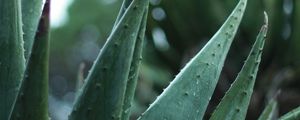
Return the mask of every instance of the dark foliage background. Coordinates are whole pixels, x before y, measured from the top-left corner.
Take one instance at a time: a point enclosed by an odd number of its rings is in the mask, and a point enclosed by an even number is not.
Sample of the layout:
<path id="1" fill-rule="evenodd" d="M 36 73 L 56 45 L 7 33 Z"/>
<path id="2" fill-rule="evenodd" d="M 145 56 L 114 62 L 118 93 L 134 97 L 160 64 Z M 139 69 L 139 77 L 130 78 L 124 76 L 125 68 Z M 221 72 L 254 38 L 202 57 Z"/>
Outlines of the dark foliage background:
<path id="1" fill-rule="evenodd" d="M 300 105 L 300 83 L 299 79 L 300 67 L 300 33 L 300 0 L 248 0 L 248 4 L 246 12 L 237 35 L 229 53 L 218 84 L 207 111 L 206 118 L 208 118 L 213 110 L 232 83 L 240 69 L 263 22 L 263 10 L 269 14 L 269 22 L 270 26 L 263 57 L 247 117 L 248 120 L 256 119 L 263 109 L 267 101 L 276 95 L 279 103 L 278 115 L 281 115 L 294 108 Z M 180 70 L 202 47 L 219 28 L 236 5 L 239 0 L 151 0 L 148 22 L 146 41 L 144 45 L 143 60 L 132 113 L 132 119 L 136 119 L 162 91 Z M 76 91 L 82 83 L 99 51 L 110 33 L 121 4 L 122 0 L 74 0 L 68 10 L 69 18 L 66 24 L 57 28 L 52 28 L 51 43 L 50 70 L 50 112 L 52 119 L 57 120 L 66 119 L 76 95 Z"/>

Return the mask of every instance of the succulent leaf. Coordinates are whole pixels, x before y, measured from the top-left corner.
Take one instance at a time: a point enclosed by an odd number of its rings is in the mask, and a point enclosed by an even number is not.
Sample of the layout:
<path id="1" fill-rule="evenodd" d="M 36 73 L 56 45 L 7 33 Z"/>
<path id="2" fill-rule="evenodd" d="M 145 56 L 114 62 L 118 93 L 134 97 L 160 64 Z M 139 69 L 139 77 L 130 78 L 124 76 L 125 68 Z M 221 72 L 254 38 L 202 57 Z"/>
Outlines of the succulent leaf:
<path id="1" fill-rule="evenodd" d="M 49 14 L 50 0 L 47 0 L 43 10 L 42 16 L 39 23 L 38 30 L 35 37 L 32 53 L 28 61 L 24 79 L 23 79 L 13 111 L 10 117 L 10 120 L 20 120 L 18 119 L 27 120 L 48 120 L 48 76 L 49 42 Z"/>
<path id="2" fill-rule="evenodd" d="M 124 14 L 126 10 L 129 6 L 132 1 L 133 0 L 123 0 L 119 13 L 114 24 L 114 28 L 113 26 L 114 29 L 120 21 L 120 20 Z"/>
<path id="3" fill-rule="evenodd" d="M 287 113 L 281 117 L 280 116 L 279 120 L 299 120 L 300 118 L 300 107 L 296 108 L 293 110 Z"/>
<path id="4" fill-rule="evenodd" d="M 100 52 L 99 55 L 94 64 L 89 75 L 88 76 L 80 94 L 76 101 L 70 116 L 69 115 L 69 119 L 74 120 L 93 119 L 116 120 L 121 119 L 124 98 L 126 87 L 135 47 L 137 38 L 144 13 L 149 4 L 149 0 L 133 0 L 130 5 L 121 18 L 119 23 L 117 25 L 113 30 L 110 36 Z"/>
<path id="5" fill-rule="evenodd" d="M 21 4 L 21 0 L 0 0 L 0 57 L 0 120 L 7 120 L 11 111 L 12 111 L 13 104 L 16 98 L 19 86 L 24 74 L 25 68 L 25 64 L 23 44 L 24 44 L 22 34 Z"/>
<path id="6" fill-rule="evenodd" d="M 23 33 L 24 42 L 25 56 L 27 63 L 28 61 L 29 56 L 30 58 L 31 50 L 32 49 L 35 39 L 35 35 L 36 35 L 39 22 L 39 21 L 41 17 L 43 6 L 45 0 L 21 0 L 22 10 L 22 15 L 23 27 L 22 27 L 24 34 Z"/>
<path id="7" fill-rule="evenodd" d="M 126 90 L 124 98 L 123 109 L 122 116 L 122 120 L 129 120 L 130 115 L 130 111 L 132 104 L 133 99 L 134 101 L 134 96 L 138 78 L 139 72 L 139 66 L 141 62 L 142 58 L 143 45 L 145 36 L 145 32 L 146 28 L 148 8 L 147 7 L 144 13 L 141 25 L 137 39 L 133 56 L 129 74 L 127 82 Z"/>
<path id="8" fill-rule="evenodd" d="M 267 15 L 265 18 L 265 25 L 263 25 L 252 48 L 250 53 L 244 65 L 234 82 L 225 95 L 213 113 L 210 119 L 211 120 L 244 120 L 246 116 L 247 111 L 250 101 L 253 90 L 254 85 L 257 73 L 261 59 L 262 50 L 264 45 L 265 39 L 267 32 Z"/>
<path id="9" fill-rule="evenodd" d="M 156 120 L 160 119 L 171 120 L 182 120 L 186 119 L 190 120 L 195 119 L 202 119 L 202 118 L 215 88 L 223 66 L 227 54 L 237 30 L 242 18 L 247 4 L 247 0 L 240 0 L 236 7 L 220 29 L 193 59 L 185 66 L 170 84 L 158 98 L 150 106 L 142 115 L 138 120 Z"/>
<path id="10" fill-rule="evenodd" d="M 272 99 L 266 107 L 260 116 L 258 120 L 273 120 L 276 113 L 277 105 L 278 104 L 277 101 L 276 101 Z"/>

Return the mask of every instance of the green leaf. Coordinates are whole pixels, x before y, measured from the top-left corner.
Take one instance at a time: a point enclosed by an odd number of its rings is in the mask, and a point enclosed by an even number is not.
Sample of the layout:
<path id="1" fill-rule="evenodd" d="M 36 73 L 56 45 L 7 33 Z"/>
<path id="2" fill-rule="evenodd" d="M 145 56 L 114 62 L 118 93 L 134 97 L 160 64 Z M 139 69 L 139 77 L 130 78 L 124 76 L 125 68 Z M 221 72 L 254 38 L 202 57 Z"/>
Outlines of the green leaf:
<path id="1" fill-rule="evenodd" d="M 260 116 L 258 120 L 273 120 L 276 113 L 277 105 L 278 104 L 273 98 L 266 107 Z"/>
<path id="2" fill-rule="evenodd" d="M 37 34 L 36 34 L 34 43 L 31 56 L 29 59 L 26 70 L 24 79 L 23 79 L 16 103 L 15 103 L 13 111 L 11 115 L 10 120 L 48 120 L 48 69 L 49 47 L 49 9 L 50 5 L 49 0 L 47 0 L 43 10 L 43 14 L 39 23 L 38 30 Z"/>
<path id="3" fill-rule="evenodd" d="M 25 57 L 28 62 L 28 60 L 29 56 L 30 58 L 31 51 L 35 37 L 37 29 L 41 15 L 42 11 L 42 8 L 45 0 L 21 0 L 22 8 L 22 16 L 23 26 L 22 28 L 24 33 L 23 35 L 24 41 Z"/>
<path id="4" fill-rule="evenodd" d="M 120 20 L 124 14 L 126 10 L 129 6 L 132 1 L 133 0 L 123 0 L 123 2 L 120 9 L 119 13 L 114 24 L 114 28 L 113 26 L 114 29 L 120 21 Z"/>
<path id="5" fill-rule="evenodd" d="M 133 0 L 129 7 L 124 14 L 120 21 L 114 29 L 107 41 L 100 52 L 98 57 L 88 76 L 80 94 L 70 115 L 68 119 L 75 120 L 90 120 L 99 119 L 108 120 L 113 119 L 111 120 L 121 119 L 124 97 L 132 59 L 137 38 L 144 13 L 149 4 L 149 0 Z"/>
<path id="6" fill-rule="evenodd" d="M 127 84 L 124 99 L 122 115 L 122 120 L 129 120 L 130 114 L 131 111 L 130 111 L 134 97 L 135 93 L 136 86 L 138 78 L 139 72 L 139 66 L 141 62 L 142 58 L 143 41 L 144 41 L 146 27 L 147 21 L 148 9 L 147 7 L 144 13 L 141 25 L 137 39 L 133 56 L 129 74 L 127 82 Z"/>
<path id="7" fill-rule="evenodd" d="M 297 108 L 287 113 L 278 119 L 281 120 L 299 120 L 300 118 L 300 107 Z"/>
<path id="8" fill-rule="evenodd" d="M 221 101 L 218 106 L 213 113 L 210 119 L 211 120 L 243 120 L 245 119 L 248 107 L 251 97 L 259 65 L 259 64 L 261 60 L 261 55 L 265 40 L 265 39 L 267 32 L 267 16 L 266 14 L 265 21 L 266 19 L 266 24 L 262 26 L 262 27 L 259 33 L 250 53 L 244 65 L 234 82 Z"/>
<path id="9" fill-rule="evenodd" d="M 0 120 L 7 120 L 11 111 L 18 92 L 18 87 L 23 77 L 25 69 L 25 64 L 22 33 L 21 25 L 22 27 L 21 10 L 21 0 L 0 0 L 0 57 Z"/>
<path id="10" fill-rule="evenodd" d="M 170 84 L 158 98 L 150 106 L 142 115 L 139 119 L 142 120 L 185 120 L 202 119 L 207 106 L 215 88 L 221 72 L 227 54 L 237 30 L 242 18 L 244 12 L 246 7 L 247 0 L 240 0 L 240 1 L 232 13 L 220 29 L 204 47 L 180 72 Z"/>
<path id="11" fill-rule="evenodd" d="M 289 50 L 286 52 L 285 53 L 286 55 L 287 53 L 286 58 L 290 59 L 286 62 L 291 63 L 296 63 L 294 64 L 298 66 L 296 67 L 299 68 L 300 64 L 300 55 L 298 54 L 297 54 L 300 50 L 300 40 L 299 42 L 300 36 L 299 32 L 300 30 L 300 1 L 294 1 L 293 6 L 293 12 L 292 16 L 293 16 L 291 21 L 293 22 L 291 23 L 293 27 L 292 28 L 291 37 L 290 35 L 291 39 L 289 45 L 287 45 Z M 299 69 L 297 71 L 298 73 Z"/>

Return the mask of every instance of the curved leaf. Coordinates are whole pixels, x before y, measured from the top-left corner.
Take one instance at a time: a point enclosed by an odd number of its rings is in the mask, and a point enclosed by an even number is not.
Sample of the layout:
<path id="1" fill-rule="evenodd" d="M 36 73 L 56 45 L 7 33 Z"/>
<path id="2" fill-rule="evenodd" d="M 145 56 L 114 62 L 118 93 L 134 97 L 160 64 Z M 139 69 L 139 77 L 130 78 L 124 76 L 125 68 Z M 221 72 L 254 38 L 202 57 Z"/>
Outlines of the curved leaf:
<path id="1" fill-rule="evenodd" d="M 48 70 L 49 48 L 49 14 L 50 0 L 47 0 L 43 10 L 43 14 L 38 27 L 38 31 L 36 35 L 31 55 L 28 62 L 24 78 L 21 84 L 20 90 L 18 94 L 18 97 L 13 110 L 10 120 L 49 120 L 48 113 Z"/>
<path id="2" fill-rule="evenodd" d="M 23 77 L 25 69 L 25 64 L 23 44 L 22 30 L 21 25 L 22 27 L 21 10 L 21 0 L 0 0 L 0 57 L 0 120 L 7 120 L 11 111 L 18 92 L 18 88 Z"/>
<path id="3" fill-rule="evenodd" d="M 170 84 L 158 98 L 150 106 L 142 115 L 139 119 L 142 120 L 158 120 L 162 119 L 169 120 L 185 120 L 202 119 L 207 106 L 215 88 L 223 66 L 227 54 L 237 30 L 241 20 L 246 7 L 247 0 L 240 0 L 240 1 L 232 13 L 220 29 L 204 47 L 180 72 Z"/>
<path id="4" fill-rule="evenodd" d="M 21 0 L 22 4 L 22 16 L 23 26 L 22 28 L 24 33 L 23 35 L 24 41 L 25 57 L 28 62 L 28 60 L 29 56 L 30 58 L 31 51 L 35 37 L 37 30 L 40 18 L 41 18 L 42 11 L 43 5 L 45 0 Z"/>
<path id="5" fill-rule="evenodd" d="M 250 53 L 243 67 L 240 72 L 236 78 L 236 79 L 219 104 L 218 106 L 213 113 L 210 119 L 211 120 L 243 120 L 245 119 L 248 107 L 251 97 L 259 65 L 259 64 L 261 60 L 261 55 L 265 40 L 265 39 L 267 32 L 267 24 L 266 24 L 264 25 L 263 25 L 259 33 Z M 267 14 L 266 16 L 266 22 L 267 20 Z"/>
<path id="6" fill-rule="evenodd" d="M 270 102 L 266 107 L 260 116 L 258 120 L 273 120 L 276 112 L 277 106 L 278 103 L 274 100 L 271 100 Z"/>
<path id="7" fill-rule="evenodd" d="M 136 41 L 145 9 L 148 8 L 149 0 L 133 0 L 129 7 L 124 14 L 120 21 L 114 29 L 106 43 L 101 50 L 98 57 L 95 62 L 92 68 L 90 73 L 87 78 L 85 83 L 72 111 L 69 119 L 74 120 L 92 120 L 96 119 L 107 120 L 115 120 L 121 118 L 123 104 L 126 87 L 127 82 L 133 55 Z"/>
<path id="8" fill-rule="evenodd" d="M 129 120 L 131 109 L 132 102 L 134 98 L 135 92 L 136 87 L 139 73 L 139 66 L 141 62 L 142 58 L 143 43 L 144 41 L 146 27 L 148 11 L 148 8 L 147 8 L 144 13 L 143 18 L 139 32 L 136 43 L 133 56 L 129 74 L 127 82 L 126 89 L 124 97 L 123 109 L 122 114 L 122 120 Z"/>
<path id="9" fill-rule="evenodd" d="M 113 26 L 114 29 L 120 21 L 120 20 L 124 14 L 126 10 L 129 6 L 132 1 L 133 0 L 123 0 L 123 2 L 120 9 L 119 13 L 114 24 L 114 28 Z"/>
<path id="10" fill-rule="evenodd" d="M 281 120 L 299 120 L 300 118 L 300 107 L 297 108 L 287 113 L 278 119 Z"/>

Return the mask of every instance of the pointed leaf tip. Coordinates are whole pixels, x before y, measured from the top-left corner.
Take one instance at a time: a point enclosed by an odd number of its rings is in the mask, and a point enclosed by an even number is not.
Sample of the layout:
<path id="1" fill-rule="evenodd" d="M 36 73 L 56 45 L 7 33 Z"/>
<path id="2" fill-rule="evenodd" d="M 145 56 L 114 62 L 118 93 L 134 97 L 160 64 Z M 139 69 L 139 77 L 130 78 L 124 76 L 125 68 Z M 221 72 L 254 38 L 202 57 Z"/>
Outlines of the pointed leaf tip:
<path id="1" fill-rule="evenodd" d="M 116 25 L 113 29 L 108 39 L 105 44 L 102 48 L 88 76 L 85 81 L 84 85 L 76 101 L 72 111 L 69 117 L 69 120 L 92 120 L 96 119 L 107 120 L 120 120 L 122 116 L 122 112 L 124 101 L 124 97 L 126 89 L 128 77 L 130 73 L 130 66 L 131 66 L 136 44 L 142 21 L 144 13 L 149 4 L 149 0 L 133 0 L 129 6 L 124 13 L 120 13 L 119 19 Z"/>
<path id="2" fill-rule="evenodd" d="M 274 120 L 276 116 L 277 108 L 278 103 L 277 102 L 275 99 L 272 99 L 265 108 L 261 115 L 260 116 L 258 120 Z"/>
<path id="3" fill-rule="evenodd" d="M 246 61 L 240 72 L 236 78 L 236 79 L 230 88 L 222 99 L 220 103 L 213 113 L 210 119 L 211 120 L 241 120 L 245 119 L 248 107 L 250 101 L 254 86 L 257 73 L 261 59 L 262 50 L 264 45 L 265 40 L 267 31 L 267 26 L 265 25 L 267 24 L 263 25 L 261 30 L 258 35 L 256 40 Z"/>
<path id="4" fill-rule="evenodd" d="M 278 119 L 281 120 L 299 120 L 300 118 L 300 106 L 287 113 Z"/>
<path id="5" fill-rule="evenodd" d="M 186 65 L 175 78 L 159 97 L 155 100 L 139 119 L 140 120 L 158 120 L 162 119 L 171 120 L 187 120 L 202 119 L 206 110 L 208 104 L 215 88 L 223 66 L 225 59 L 235 35 L 237 31 L 241 21 L 247 4 L 247 0 L 240 0 L 236 7 L 232 12 L 228 18 L 221 27 L 216 33 L 195 57 L 188 63 Z M 189 109 L 182 109 L 183 107 Z"/>
<path id="6" fill-rule="evenodd" d="M 268 25 L 268 15 L 266 11 L 264 11 L 264 23 L 267 27 Z"/>

